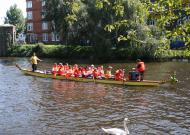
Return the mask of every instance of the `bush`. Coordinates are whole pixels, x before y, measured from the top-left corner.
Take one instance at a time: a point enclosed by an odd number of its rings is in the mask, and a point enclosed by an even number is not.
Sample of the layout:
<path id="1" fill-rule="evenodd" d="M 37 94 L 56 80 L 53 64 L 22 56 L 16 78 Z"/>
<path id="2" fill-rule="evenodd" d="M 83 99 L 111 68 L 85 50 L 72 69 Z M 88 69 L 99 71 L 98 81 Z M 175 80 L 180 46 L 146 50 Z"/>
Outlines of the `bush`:
<path id="1" fill-rule="evenodd" d="M 89 58 L 91 55 L 93 51 L 92 47 L 86 46 L 74 46 L 56 45 L 49 45 L 38 44 L 34 45 L 16 45 L 11 47 L 8 51 L 9 56 L 26 57 L 27 57 L 31 56 L 33 52 L 36 52 L 38 56 L 42 57 L 51 58 L 75 58 L 79 59 L 84 58 Z"/>
<path id="2" fill-rule="evenodd" d="M 162 59 L 179 58 L 190 58 L 190 51 L 188 50 L 171 50 L 164 48 L 156 48 L 155 49 L 153 45 L 148 46 L 136 47 L 132 46 L 124 48 L 113 48 L 111 49 L 105 46 L 105 44 L 99 47 L 100 46 L 91 47 L 93 46 L 79 46 L 81 45 L 75 46 L 55 45 L 45 45 L 41 44 L 29 45 L 25 44 L 27 45 L 15 45 L 8 49 L 8 55 L 10 56 L 23 57 L 30 57 L 34 51 L 35 52 L 36 52 L 39 57 L 52 58 L 76 59 L 83 59 L 96 60 L 101 62 L 109 60 L 134 60 L 138 58 L 145 59 L 151 59 L 158 60 Z"/>

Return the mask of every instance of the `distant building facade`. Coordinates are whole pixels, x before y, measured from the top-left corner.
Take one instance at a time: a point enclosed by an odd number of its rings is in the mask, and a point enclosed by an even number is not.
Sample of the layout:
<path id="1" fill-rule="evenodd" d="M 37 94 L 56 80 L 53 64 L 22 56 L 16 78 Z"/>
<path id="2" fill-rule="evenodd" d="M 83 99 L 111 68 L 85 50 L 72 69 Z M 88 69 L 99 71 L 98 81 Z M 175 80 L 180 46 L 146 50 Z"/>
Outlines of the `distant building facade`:
<path id="1" fill-rule="evenodd" d="M 48 43 L 53 43 L 58 42 L 60 41 L 60 37 L 54 32 L 51 31 L 50 23 L 44 20 L 45 16 L 44 17 L 45 9 L 45 1 L 43 0 L 26 0 L 26 5 L 27 19 L 26 23 L 27 27 L 26 42 L 29 43 L 35 43 L 39 42 Z"/>

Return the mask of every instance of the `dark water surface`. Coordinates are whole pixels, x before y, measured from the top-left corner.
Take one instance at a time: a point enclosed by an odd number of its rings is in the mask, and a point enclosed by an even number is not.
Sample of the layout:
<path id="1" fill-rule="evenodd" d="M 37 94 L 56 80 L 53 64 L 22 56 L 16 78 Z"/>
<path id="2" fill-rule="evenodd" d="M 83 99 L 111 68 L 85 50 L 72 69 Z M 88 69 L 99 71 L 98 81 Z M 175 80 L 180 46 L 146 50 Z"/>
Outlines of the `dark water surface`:
<path id="1" fill-rule="evenodd" d="M 180 82 L 175 85 L 166 85 L 159 87 L 128 87 L 89 83 L 84 83 L 64 81 L 41 78 L 23 75 L 20 71 L 15 68 L 14 64 L 17 63 L 25 67 L 29 66 L 29 61 L 24 58 L 0 58 L 0 135 L 18 135 L 22 134 L 29 135 L 102 135 L 104 134 L 100 127 L 114 127 L 123 128 L 123 120 L 125 117 L 129 117 L 128 127 L 131 135 L 190 135 L 190 63 L 186 62 L 174 62 L 152 63 L 146 63 L 147 66 L 146 79 L 163 80 L 167 79 L 170 72 L 175 70 L 177 72 L 177 76 Z M 120 63 L 114 64 L 109 63 L 116 68 L 126 68 L 126 72 L 133 67 L 135 63 Z M 55 60 L 46 60 L 39 64 L 39 68 L 44 69 L 50 66 Z"/>

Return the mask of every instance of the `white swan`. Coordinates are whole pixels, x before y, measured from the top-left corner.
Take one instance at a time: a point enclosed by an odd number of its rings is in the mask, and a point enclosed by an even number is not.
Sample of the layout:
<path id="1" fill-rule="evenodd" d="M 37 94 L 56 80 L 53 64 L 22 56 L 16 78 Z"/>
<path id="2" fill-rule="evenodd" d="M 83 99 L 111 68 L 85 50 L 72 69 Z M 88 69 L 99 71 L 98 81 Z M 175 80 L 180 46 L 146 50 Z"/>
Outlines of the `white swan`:
<path id="1" fill-rule="evenodd" d="M 102 128 L 103 131 L 109 134 L 114 135 L 128 135 L 129 133 L 129 131 L 126 125 L 128 120 L 128 118 L 125 118 L 124 121 L 124 130 L 117 128 L 110 128 L 108 129 Z"/>

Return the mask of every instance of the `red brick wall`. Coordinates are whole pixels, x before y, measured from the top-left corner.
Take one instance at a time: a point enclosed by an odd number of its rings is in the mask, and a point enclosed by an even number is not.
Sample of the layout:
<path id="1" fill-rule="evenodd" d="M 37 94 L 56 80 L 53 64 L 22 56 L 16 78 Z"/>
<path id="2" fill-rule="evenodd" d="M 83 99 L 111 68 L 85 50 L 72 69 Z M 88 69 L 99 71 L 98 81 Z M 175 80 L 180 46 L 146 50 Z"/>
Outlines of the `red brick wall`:
<path id="1" fill-rule="evenodd" d="M 41 4 L 41 0 L 26 0 L 26 2 L 28 1 L 32 1 L 32 8 L 27 8 L 26 11 L 32 11 L 33 17 L 33 19 L 31 20 L 27 20 L 27 23 L 33 23 L 33 31 L 27 31 L 27 33 L 32 33 L 37 34 L 38 41 L 42 42 L 42 37 L 43 33 L 49 33 L 49 37 L 48 38 L 49 42 L 51 42 L 51 31 L 49 30 L 42 30 L 42 22 L 41 13 L 42 9 Z"/>

